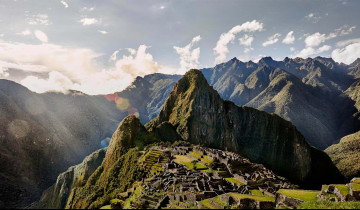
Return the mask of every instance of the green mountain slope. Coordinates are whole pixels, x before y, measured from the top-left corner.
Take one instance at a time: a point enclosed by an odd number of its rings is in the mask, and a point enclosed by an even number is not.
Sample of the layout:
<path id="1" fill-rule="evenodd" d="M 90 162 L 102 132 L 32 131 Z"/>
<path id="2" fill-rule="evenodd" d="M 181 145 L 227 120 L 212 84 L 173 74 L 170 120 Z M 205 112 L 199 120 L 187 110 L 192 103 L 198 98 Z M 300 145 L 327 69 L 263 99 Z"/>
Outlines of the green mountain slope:
<path id="1" fill-rule="evenodd" d="M 351 135 L 345 137 L 341 139 L 339 144 L 333 145 L 326 149 L 325 151 L 330 157 L 335 164 L 339 169 L 341 173 L 345 175 L 347 179 L 351 179 L 355 177 L 359 177 L 360 175 L 360 166 L 359 162 L 360 158 L 360 132 L 358 132 Z"/>

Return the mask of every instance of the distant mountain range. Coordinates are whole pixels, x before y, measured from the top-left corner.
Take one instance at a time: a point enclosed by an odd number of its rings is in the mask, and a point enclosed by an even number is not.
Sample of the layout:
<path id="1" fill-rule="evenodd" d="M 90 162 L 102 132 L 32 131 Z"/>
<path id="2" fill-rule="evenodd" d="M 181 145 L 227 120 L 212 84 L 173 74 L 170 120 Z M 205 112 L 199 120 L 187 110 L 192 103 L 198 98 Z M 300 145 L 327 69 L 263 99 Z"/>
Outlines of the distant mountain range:
<path id="1" fill-rule="evenodd" d="M 351 72 L 354 68 L 359 67 L 360 62 L 356 61 L 351 65 L 338 64 L 331 59 L 321 57 L 304 59 L 299 58 L 293 59 L 287 58 L 282 61 L 275 61 L 269 57 L 261 59 L 258 63 L 250 62 L 242 62 L 235 58 L 225 63 L 220 64 L 215 67 L 201 70 L 209 83 L 216 90 L 223 99 L 233 101 L 236 105 L 253 107 L 271 113 L 275 113 L 293 123 L 305 137 L 310 144 L 320 149 L 324 149 L 335 143 L 344 136 L 356 132 L 360 128 L 358 120 L 353 115 L 357 112 L 354 106 L 354 96 L 349 98 L 347 89 L 355 82 L 358 74 Z M 147 76 L 143 78 L 137 78 L 134 84 L 120 94 L 129 92 L 142 94 L 126 94 L 128 99 L 136 102 L 140 100 L 145 104 L 151 104 L 157 109 L 140 108 L 140 118 L 143 124 L 152 119 L 159 111 L 159 107 L 164 103 L 170 88 L 165 86 L 165 80 L 157 74 Z M 167 78 L 166 82 L 172 87 L 179 77 L 175 76 Z M 152 89 L 150 94 L 144 95 L 141 93 L 148 92 L 149 85 Z M 160 87 L 155 83 L 161 83 Z"/>
<path id="2" fill-rule="evenodd" d="M 2 144 L 0 151 L 0 187 L 5 190 L 0 191 L 0 207 L 22 207 L 37 198 L 41 192 L 52 184 L 59 173 L 65 171 L 67 167 L 81 162 L 83 158 L 101 147 L 101 141 L 111 136 L 120 121 L 130 114 L 137 114 L 143 124 L 149 122 L 159 114 L 172 89 L 181 76 L 175 75 L 154 74 L 143 77 L 139 77 L 127 88 L 121 92 L 104 96 L 90 96 L 74 91 L 67 94 L 56 93 L 36 94 L 16 83 L 0 79 L 0 137 Z M 291 121 L 310 144 L 320 149 L 324 149 L 333 144 L 338 142 L 340 138 L 358 131 L 360 127 L 359 121 L 360 99 L 357 79 L 360 78 L 360 59 L 350 65 L 338 64 L 331 59 L 318 57 L 313 59 L 287 58 L 282 61 L 275 61 L 268 57 L 262 59 L 257 63 L 251 62 L 242 62 L 235 58 L 227 62 L 214 67 L 201 70 L 207 81 L 219 94 L 222 99 L 231 101 L 240 106 L 244 105 L 276 114 L 285 119 Z"/>

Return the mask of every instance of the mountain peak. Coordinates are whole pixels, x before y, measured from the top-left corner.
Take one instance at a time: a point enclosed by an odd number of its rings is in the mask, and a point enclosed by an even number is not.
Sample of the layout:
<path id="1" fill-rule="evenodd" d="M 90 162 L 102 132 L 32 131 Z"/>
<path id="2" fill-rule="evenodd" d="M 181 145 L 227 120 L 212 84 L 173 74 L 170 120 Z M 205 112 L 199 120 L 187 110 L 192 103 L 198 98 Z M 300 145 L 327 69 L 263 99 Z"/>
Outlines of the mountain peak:
<path id="1" fill-rule="evenodd" d="M 360 58 L 357 58 L 354 62 L 349 65 L 351 66 L 360 66 Z"/>
<path id="2" fill-rule="evenodd" d="M 268 113 L 247 107 L 239 107 L 229 101 L 222 100 L 218 93 L 209 85 L 201 72 L 193 69 L 186 73 L 183 78 L 178 81 L 162 109 L 158 117 L 146 125 L 149 131 L 158 128 L 161 124 L 166 123 L 176 131 L 181 139 L 193 144 L 197 144 L 230 151 L 238 153 L 255 162 L 264 164 L 284 176 L 288 177 L 297 183 L 312 182 L 312 181 L 319 182 L 318 177 L 312 177 L 322 173 L 313 170 L 312 154 L 318 152 L 313 150 L 302 135 L 291 122 L 285 120 L 276 115 Z M 332 171 L 335 176 L 339 175 L 334 165 L 328 160 L 318 160 Z"/>
<path id="3" fill-rule="evenodd" d="M 155 140 L 151 135 L 149 135 L 147 131 L 138 118 L 134 115 L 130 115 L 124 119 L 120 124 L 118 128 L 113 135 L 104 161 L 104 168 L 107 168 L 111 166 L 118 160 L 120 156 L 126 153 L 128 149 L 136 146 L 141 147 Z"/>

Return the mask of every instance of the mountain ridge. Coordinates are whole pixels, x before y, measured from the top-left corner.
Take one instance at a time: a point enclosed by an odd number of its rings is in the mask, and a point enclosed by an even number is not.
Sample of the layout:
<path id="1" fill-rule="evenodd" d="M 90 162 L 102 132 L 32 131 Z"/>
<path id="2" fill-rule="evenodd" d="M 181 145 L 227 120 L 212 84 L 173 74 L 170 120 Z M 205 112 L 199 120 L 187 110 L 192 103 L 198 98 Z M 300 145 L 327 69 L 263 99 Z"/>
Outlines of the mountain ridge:
<path id="1" fill-rule="evenodd" d="M 311 180 L 315 183 L 321 180 L 325 182 L 320 170 L 315 173 L 311 170 L 317 170 L 312 164 L 311 157 L 318 157 L 321 163 L 326 166 L 328 170 L 333 172 L 334 176 L 325 181 L 332 181 L 330 179 L 341 180 L 341 176 L 329 158 L 323 153 L 309 146 L 304 137 L 300 134 L 292 123 L 284 120 L 275 114 L 270 114 L 248 107 L 238 107 L 233 102 L 227 101 L 223 101 L 219 95 L 213 88 L 208 85 L 207 81 L 200 70 L 190 70 L 175 86 L 158 117 L 146 125 L 146 128 L 151 131 L 164 122 L 169 122 L 176 130 L 183 140 L 196 144 L 232 151 L 244 156 L 252 161 L 261 163 L 278 173 L 298 183 L 305 183 Z M 282 150 L 274 145 L 283 146 Z"/>

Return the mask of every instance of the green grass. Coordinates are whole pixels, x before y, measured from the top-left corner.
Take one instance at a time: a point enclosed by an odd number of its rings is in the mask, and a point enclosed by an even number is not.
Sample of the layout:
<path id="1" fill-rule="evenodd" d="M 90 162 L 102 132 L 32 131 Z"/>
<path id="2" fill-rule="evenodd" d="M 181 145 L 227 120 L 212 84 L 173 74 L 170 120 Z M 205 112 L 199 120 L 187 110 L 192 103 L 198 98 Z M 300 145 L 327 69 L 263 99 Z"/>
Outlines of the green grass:
<path id="1" fill-rule="evenodd" d="M 201 172 L 208 173 L 212 173 L 214 172 L 208 169 L 204 170 L 201 170 Z"/>
<path id="2" fill-rule="evenodd" d="M 350 189 L 345 185 L 334 185 L 340 192 L 343 196 L 345 196 L 349 194 L 350 194 Z"/>
<path id="3" fill-rule="evenodd" d="M 122 201 L 118 199 L 114 199 L 109 202 L 112 204 L 113 204 L 117 203 L 122 202 Z"/>
<path id="4" fill-rule="evenodd" d="M 132 194 L 130 198 L 126 199 L 126 201 L 124 203 L 124 209 L 128 209 L 130 208 L 130 204 L 132 200 L 133 202 L 137 200 L 141 195 L 143 188 L 144 187 L 140 186 L 136 188 L 133 194 Z"/>
<path id="5" fill-rule="evenodd" d="M 290 190 L 282 189 L 277 192 L 288 197 L 294 198 L 297 199 L 304 201 L 315 201 L 318 199 L 317 196 L 320 192 L 319 191 L 315 191 L 299 190 Z"/>
<path id="6" fill-rule="evenodd" d="M 209 156 L 203 156 L 202 160 L 201 158 L 202 162 L 203 162 L 207 164 L 210 164 L 214 162 L 207 157 Z"/>
<path id="7" fill-rule="evenodd" d="M 111 205 L 106 205 L 108 206 L 104 206 L 99 209 L 111 209 Z"/>
<path id="8" fill-rule="evenodd" d="M 233 183 L 237 185 L 243 185 L 245 184 L 239 181 L 234 178 L 225 178 L 225 180 L 227 180 L 229 182 Z"/>
<path id="9" fill-rule="evenodd" d="M 329 189 L 329 185 L 324 185 L 323 184 L 322 189 L 321 191 L 325 193 L 325 191 Z"/>
<path id="10" fill-rule="evenodd" d="M 184 165 L 190 170 L 194 170 L 194 164 L 192 162 L 194 159 L 187 156 L 181 155 L 177 155 L 176 154 L 175 159 L 174 161 L 179 164 Z"/>
<path id="11" fill-rule="evenodd" d="M 210 199 L 207 199 L 202 201 L 201 200 L 200 204 L 209 209 L 218 209 L 216 207 L 211 204 L 210 203 Z"/>
<path id="12" fill-rule="evenodd" d="M 360 184 L 356 183 L 351 183 L 351 187 L 353 191 L 360 191 Z"/>
<path id="13" fill-rule="evenodd" d="M 298 205 L 298 209 L 360 209 L 360 202 L 339 202 L 321 201 L 307 201 L 309 202 L 305 202 L 299 206 Z"/>
<path id="14" fill-rule="evenodd" d="M 209 168 L 205 167 L 207 166 L 203 164 L 198 162 L 198 163 L 195 164 L 195 169 L 198 170 L 205 170 Z"/>
<path id="15" fill-rule="evenodd" d="M 196 152 L 190 152 L 189 154 L 196 159 L 201 159 L 201 155 L 202 156 L 200 153 Z"/>
<path id="16" fill-rule="evenodd" d="M 228 206 L 226 203 L 220 200 L 219 196 L 217 197 L 216 197 L 212 200 L 214 201 L 221 206 L 225 207 Z"/>
<path id="17" fill-rule="evenodd" d="M 266 198 L 267 195 L 262 193 L 260 190 L 251 190 L 249 191 L 253 194 L 251 195 L 260 196 L 265 196 Z"/>
<path id="18" fill-rule="evenodd" d="M 360 178 L 354 178 L 354 181 L 352 183 L 360 184 Z"/>
<path id="19" fill-rule="evenodd" d="M 174 204 L 172 204 L 170 205 L 174 208 L 172 209 L 183 209 L 183 208 Z"/>
<path id="20" fill-rule="evenodd" d="M 243 199 L 252 199 L 258 201 L 266 201 L 275 202 L 275 198 L 266 196 L 249 195 L 234 193 L 230 193 L 229 195 L 234 198 Z"/>

